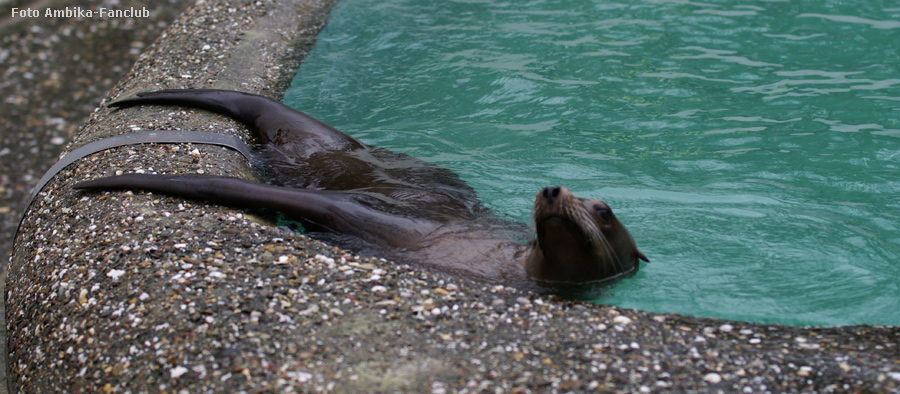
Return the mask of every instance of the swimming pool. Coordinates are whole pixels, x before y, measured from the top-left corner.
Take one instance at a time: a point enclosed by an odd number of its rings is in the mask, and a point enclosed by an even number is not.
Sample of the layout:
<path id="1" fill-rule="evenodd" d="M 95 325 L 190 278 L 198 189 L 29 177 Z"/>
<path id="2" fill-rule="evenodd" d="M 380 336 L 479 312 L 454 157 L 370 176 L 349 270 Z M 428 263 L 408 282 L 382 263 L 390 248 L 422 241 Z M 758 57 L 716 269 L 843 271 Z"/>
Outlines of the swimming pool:
<path id="1" fill-rule="evenodd" d="M 859 3 L 762 1 L 740 3 L 673 1 L 613 2 L 569 1 L 496 2 L 492 1 L 342 0 L 286 95 L 285 102 L 370 144 L 406 153 L 454 170 L 476 190 L 484 203 L 499 212 L 527 222 L 534 194 L 543 186 L 564 184 L 580 197 L 600 198 L 610 204 L 652 263 L 644 264 L 638 274 L 619 283 L 596 302 L 651 311 L 797 325 L 900 324 L 900 169 L 900 8 L 881 1 Z"/>

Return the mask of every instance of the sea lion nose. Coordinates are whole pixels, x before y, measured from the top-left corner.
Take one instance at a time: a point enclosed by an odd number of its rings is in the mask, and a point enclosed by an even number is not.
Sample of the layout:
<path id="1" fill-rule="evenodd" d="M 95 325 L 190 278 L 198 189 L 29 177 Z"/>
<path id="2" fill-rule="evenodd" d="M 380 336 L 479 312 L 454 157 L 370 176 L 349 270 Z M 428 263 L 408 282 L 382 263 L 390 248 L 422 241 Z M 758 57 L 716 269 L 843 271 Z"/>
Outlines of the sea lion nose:
<path id="1" fill-rule="evenodd" d="M 547 187 L 541 190 L 541 197 L 549 203 L 551 203 L 555 198 L 559 196 L 561 190 L 561 186 L 556 186 L 552 187 Z"/>

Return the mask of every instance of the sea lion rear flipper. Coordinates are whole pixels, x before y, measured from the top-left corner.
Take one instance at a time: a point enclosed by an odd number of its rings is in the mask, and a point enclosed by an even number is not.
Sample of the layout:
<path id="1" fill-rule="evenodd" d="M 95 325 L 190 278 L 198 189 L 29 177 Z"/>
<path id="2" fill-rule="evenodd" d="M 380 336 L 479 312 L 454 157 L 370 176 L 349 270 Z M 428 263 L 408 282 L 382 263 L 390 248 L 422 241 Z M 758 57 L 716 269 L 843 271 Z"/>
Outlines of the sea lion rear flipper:
<path id="1" fill-rule="evenodd" d="M 121 100 L 110 103 L 108 107 L 119 108 L 126 108 L 141 105 L 179 105 L 206 110 L 231 117 L 249 126 L 253 125 L 252 111 L 257 110 L 261 106 L 275 104 L 282 105 L 273 100 L 260 96 L 242 92 L 208 89 L 169 89 L 150 92 L 140 92 L 134 97 Z"/>
<path id="2" fill-rule="evenodd" d="M 311 146 L 313 150 L 346 150 L 363 148 L 363 144 L 346 134 L 308 115 L 269 98 L 249 93 L 225 90 L 203 89 L 172 89 L 159 91 L 138 93 L 136 97 L 121 100 L 108 104 L 114 108 L 125 108 L 140 105 L 179 105 L 206 110 L 227 116 L 244 124 L 255 132 L 263 144 L 303 143 Z"/>
<path id="3" fill-rule="evenodd" d="M 78 183 L 73 188 L 84 190 L 130 189 L 156 192 L 242 208 L 267 208 L 284 213 L 290 217 L 307 221 L 332 232 L 349 234 L 374 244 L 395 247 L 396 240 L 409 239 L 408 230 L 417 227 L 410 222 L 415 220 L 387 214 L 363 202 L 365 196 L 353 192 L 295 189 L 269 185 L 236 178 L 202 175 L 125 174 L 120 176 L 106 177 Z M 368 228 L 380 228 L 379 232 L 366 231 L 359 222 L 365 222 Z"/>

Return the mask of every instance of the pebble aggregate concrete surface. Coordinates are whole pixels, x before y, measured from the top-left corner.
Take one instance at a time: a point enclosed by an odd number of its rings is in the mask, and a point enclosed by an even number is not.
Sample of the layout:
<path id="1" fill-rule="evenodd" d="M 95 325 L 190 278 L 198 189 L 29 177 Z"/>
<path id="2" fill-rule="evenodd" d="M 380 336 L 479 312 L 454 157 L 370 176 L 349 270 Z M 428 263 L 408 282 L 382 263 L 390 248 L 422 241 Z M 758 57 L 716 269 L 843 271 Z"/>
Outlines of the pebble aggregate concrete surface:
<path id="1" fill-rule="evenodd" d="M 249 212 L 142 192 L 77 193 L 70 186 L 79 181 L 124 172 L 212 174 L 254 178 L 253 172 L 241 155 L 220 147 L 185 144 L 157 144 L 116 148 L 89 156 L 64 170 L 48 184 L 28 209 L 12 254 L 5 295 L 11 392 L 126 393 L 400 392 L 897 392 L 900 388 L 900 328 L 871 326 L 800 328 L 658 314 L 591 304 L 476 282 L 347 252 L 257 220 Z M 175 107 L 148 106 L 111 112 L 105 104 L 147 89 L 208 87 L 240 90 L 279 98 L 327 20 L 332 1 L 254 1 L 204 0 L 179 15 L 108 94 L 72 138 L 66 150 L 108 136 L 149 129 L 198 129 L 232 134 L 252 141 L 244 126 L 208 112 Z M 4 187 L 20 194 L 40 173 L 23 180 L 10 162 L 22 150 L 10 148 L 4 156 Z M 68 120 L 57 134 L 45 135 L 31 146 L 62 145 L 68 138 Z M 56 65 L 50 64 L 38 81 L 51 81 Z M 41 102 L 25 97 L 29 108 L 40 109 Z M 9 69 L 30 70 L 28 66 L 8 64 Z"/>

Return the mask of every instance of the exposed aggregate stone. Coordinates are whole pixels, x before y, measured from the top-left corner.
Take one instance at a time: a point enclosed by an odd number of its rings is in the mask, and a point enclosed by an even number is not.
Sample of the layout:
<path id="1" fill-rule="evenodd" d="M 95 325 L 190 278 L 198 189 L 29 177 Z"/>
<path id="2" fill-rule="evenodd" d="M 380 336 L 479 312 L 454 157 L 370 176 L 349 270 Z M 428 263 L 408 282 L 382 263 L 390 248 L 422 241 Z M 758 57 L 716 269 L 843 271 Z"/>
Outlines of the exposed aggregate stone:
<path id="1" fill-rule="evenodd" d="M 12 384 L 21 392 L 229 393 L 354 392 L 748 392 L 895 392 L 900 390 L 900 330 L 894 327 L 799 328 L 657 314 L 584 303 L 477 282 L 347 252 L 257 220 L 250 212 L 143 192 L 76 193 L 70 187 L 77 181 L 121 172 L 200 173 L 253 177 L 251 169 L 239 155 L 220 147 L 180 144 L 124 147 L 95 154 L 64 170 L 32 204 L 15 248 L 8 285 L 7 311 Z M 305 50 L 323 22 L 331 3 L 266 1 L 248 2 L 206 0 L 188 11 L 148 50 L 110 95 L 111 100 L 137 91 L 171 87 L 221 87 L 279 96 Z M 73 146 L 135 129 L 195 128 L 250 136 L 241 125 L 201 111 L 150 106 L 119 111 L 97 109 L 77 135 Z"/>
<path id="2" fill-rule="evenodd" d="M 54 161 L 82 122 L 139 55 L 188 4 L 176 1 L 146 3 L 129 0 L 115 0 L 115 7 L 146 7 L 150 15 L 145 18 L 113 18 L 101 20 L 70 18 L 11 18 L 11 7 L 38 7 L 40 3 L 23 1 L 5 2 L 0 8 L 0 94 L 3 100 L 0 106 L 0 220 L 0 255 L 3 263 L 0 267 L 0 286 L 5 294 L 6 271 L 15 232 L 25 208 L 24 204 L 29 192 L 41 175 Z M 96 0 L 77 1 L 57 0 L 44 5 L 53 7 L 112 5 L 110 1 Z M 0 381 L 7 381 L 5 318 L 0 331 L 3 345 L 0 354 Z M 0 393 L 7 393 L 4 383 L 0 388 Z"/>

